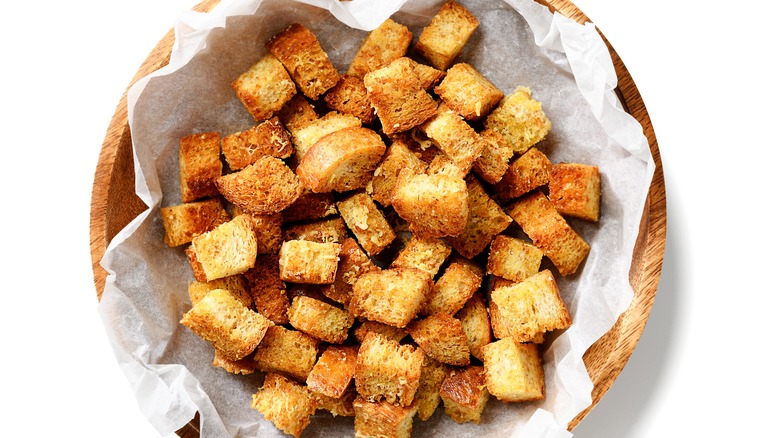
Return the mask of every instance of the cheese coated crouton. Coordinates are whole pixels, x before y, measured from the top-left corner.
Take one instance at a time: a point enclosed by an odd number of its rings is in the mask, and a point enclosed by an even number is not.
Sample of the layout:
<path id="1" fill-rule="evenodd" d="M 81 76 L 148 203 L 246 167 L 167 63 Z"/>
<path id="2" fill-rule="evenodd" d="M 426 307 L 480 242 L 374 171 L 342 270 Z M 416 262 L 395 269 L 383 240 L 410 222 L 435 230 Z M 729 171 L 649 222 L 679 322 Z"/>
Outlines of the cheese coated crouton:
<path id="1" fill-rule="evenodd" d="M 433 286 L 431 276 L 426 272 L 413 268 L 393 268 L 384 270 L 368 272 L 360 276 L 353 286 L 353 293 L 349 309 L 353 316 L 383 323 L 400 328 L 405 327 L 418 313 L 429 297 Z"/>
<path id="2" fill-rule="evenodd" d="M 326 93 L 323 99 L 328 107 L 341 113 L 351 115 L 356 117 L 364 124 L 369 125 L 375 120 L 375 114 L 368 98 L 368 93 L 362 78 L 348 75 L 342 75 L 338 83 Z"/>
<path id="3" fill-rule="evenodd" d="M 368 73 L 388 63 L 405 55 L 413 36 L 407 27 L 388 18 L 366 36 L 347 70 L 347 74 L 361 79 Z"/>
<path id="4" fill-rule="evenodd" d="M 192 202 L 161 208 L 160 212 L 163 226 L 165 230 L 164 242 L 170 247 L 174 247 L 190 243 L 194 237 L 209 231 L 221 224 L 229 221 L 231 217 L 225 209 L 220 200 L 216 198 L 201 201 Z"/>
<path id="5" fill-rule="evenodd" d="M 266 215 L 280 212 L 293 203 L 300 195 L 303 189 L 297 177 L 281 159 L 269 156 L 264 156 L 252 164 L 237 172 L 224 175 L 217 179 L 216 183 L 220 193 L 230 202 L 248 213 Z"/>
<path id="6" fill-rule="evenodd" d="M 490 129 L 485 129 L 479 134 L 485 141 L 485 146 L 482 153 L 479 158 L 475 161 L 473 169 L 479 175 L 489 184 L 496 184 L 502 180 L 509 167 L 509 163 L 514 154 L 514 151 L 504 137 Z"/>
<path id="7" fill-rule="evenodd" d="M 222 174 L 222 164 L 220 158 L 220 134 L 216 132 L 208 132 L 187 136 L 180 139 L 179 152 L 179 175 L 181 190 L 181 197 L 183 204 L 200 199 L 219 195 L 215 182 Z"/>
<path id="8" fill-rule="evenodd" d="M 342 397 L 346 392 L 349 385 L 353 380 L 355 373 L 359 346 L 337 346 L 331 345 L 322 353 L 309 375 L 306 381 L 308 387 L 311 391 L 336 399 Z"/>
<path id="9" fill-rule="evenodd" d="M 293 327 L 318 339 L 334 344 L 344 343 L 355 319 L 347 311 L 316 299 L 304 296 L 294 297 L 289 312 L 289 322 Z"/>
<path id="10" fill-rule="evenodd" d="M 391 268 L 415 268 L 420 269 L 430 274 L 432 278 L 436 276 L 440 268 L 449 256 L 452 250 L 450 246 L 440 239 L 436 238 L 430 239 L 423 239 L 416 235 L 413 235 L 397 255 L 391 264 Z"/>
<path id="11" fill-rule="evenodd" d="M 268 53 L 230 84 L 243 105 L 256 121 L 262 121 L 268 119 L 296 94 L 296 87 L 282 63 L 273 56 Z"/>
<path id="12" fill-rule="evenodd" d="M 472 121 L 481 119 L 493 110 L 504 96 L 501 91 L 470 64 L 466 63 L 458 63 L 448 69 L 446 75 L 439 85 L 434 88 L 434 92 L 452 109 L 461 115 L 464 119 Z"/>
<path id="13" fill-rule="evenodd" d="M 470 364 L 470 351 L 467 337 L 460 321 L 452 316 L 445 313 L 438 313 L 428 317 L 410 322 L 407 327 L 407 331 L 414 340 L 427 355 L 440 362 L 452 365 L 464 366 Z"/>
<path id="14" fill-rule="evenodd" d="M 447 366 L 426 355 L 421 372 L 420 382 L 415 397 L 418 403 L 418 409 L 417 414 L 421 420 L 425 421 L 431 417 L 440 403 L 441 402 L 440 391 L 441 384 L 448 373 Z"/>
<path id="15" fill-rule="evenodd" d="M 529 243 L 517 238 L 504 235 L 498 235 L 491 244 L 486 269 L 488 273 L 516 282 L 520 282 L 537 273 L 540 267 L 543 256 L 543 252 L 538 248 Z"/>
<path id="16" fill-rule="evenodd" d="M 406 406 L 400 406 L 384 401 L 370 402 L 359 396 L 354 401 L 355 419 L 354 426 L 356 438 L 410 438 L 412 429 L 414 416 L 417 411 L 417 403 Z"/>
<path id="17" fill-rule="evenodd" d="M 334 283 L 325 287 L 322 292 L 329 298 L 343 305 L 348 309 L 352 294 L 352 285 L 356 282 L 358 277 L 367 272 L 374 271 L 381 269 L 370 259 L 353 238 L 346 238 L 341 244 L 341 250 L 339 256 L 339 262 Z"/>
<path id="18" fill-rule="evenodd" d="M 206 281 L 243 273 L 255 264 L 257 253 L 257 242 L 251 219 L 246 215 L 240 215 L 230 221 L 194 238 L 192 244 L 195 257 L 203 271 Z"/>
<path id="19" fill-rule="evenodd" d="M 267 330 L 266 335 L 258 346 L 254 356 L 257 369 L 270 373 L 280 373 L 291 377 L 300 382 L 305 382 L 316 362 L 318 351 L 318 340 L 306 334 L 296 330 L 290 330 L 278 325 L 274 325 Z"/>
<path id="20" fill-rule="evenodd" d="M 367 185 L 366 190 L 374 200 L 386 207 L 391 205 L 392 197 L 396 187 L 401 169 L 407 169 L 414 174 L 421 174 L 425 172 L 426 166 L 424 162 L 408 148 L 406 139 L 398 139 L 393 141 L 379 165 L 375 171 L 372 179 Z"/>
<path id="21" fill-rule="evenodd" d="M 492 341 L 491 331 L 490 318 L 482 296 L 479 294 L 474 294 L 464 306 L 454 317 L 460 320 L 467 337 L 470 351 L 473 356 L 480 360 L 483 360 L 482 347 Z"/>
<path id="22" fill-rule="evenodd" d="M 356 192 L 336 204 L 345 222 L 356 238 L 358 242 L 368 255 L 377 255 L 395 239 L 395 233 L 382 212 L 366 192 Z"/>
<path id="23" fill-rule="evenodd" d="M 440 393 L 445 409 L 445 413 L 457 423 L 472 422 L 481 424 L 481 415 L 486 405 L 490 395 L 485 386 L 484 368 L 480 366 L 466 366 L 468 367 L 452 369 L 442 383 Z"/>
<path id="24" fill-rule="evenodd" d="M 468 219 L 468 192 L 465 181 L 460 177 L 444 174 L 433 175 L 421 174 L 401 181 L 397 187 L 393 197 L 392 205 L 400 217 L 409 222 L 409 228 L 414 234 L 426 239 L 448 236 L 457 236 L 463 233 L 466 227 Z"/>
<path id="25" fill-rule="evenodd" d="M 234 275 L 206 282 L 193 281 L 188 284 L 188 293 L 191 304 L 195 304 L 211 291 L 215 289 L 224 289 L 231 293 L 232 296 L 242 303 L 245 307 L 250 308 L 254 306 L 251 296 L 243 278 L 241 275 Z"/>
<path id="26" fill-rule="evenodd" d="M 221 143 L 222 152 L 229 167 L 232 171 L 239 170 L 257 161 L 260 157 L 268 155 L 279 158 L 288 158 L 293 152 L 293 147 L 289 134 L 282 124 L 278 117 L 273 117 L 248 129 L 223 137 Z"/>
<path id="27" fill-rule="evenodd" d="M 287 314 L 290 304 L 285 285 L 280 277 L 279 258 L 278 254 L 258 255 L 255 266 L 246 271 L 243 275 L 256 310 L 275 323 L 280 325 L 289 323 Z"/>
<path id="28" fill-rule="evenodd" d="M 414 47 L 417 52 L 434 67 L 441 70 L 445 70 L 451 66 L 454 60 L 462 51 L 472 34 L 480 23 L 473 14 L 457 2 L 447 1 L 432 19 L 429 24 L 424 27 Z"/>
<path id="29" fill-rule="evenodd" d="M 284 281 L 311 284 L 328 284 L 334 282 L 339 260 L 340 245 L 336 243 L 324 243 L 301 240 L 291 240 L 283 243 L 280 250 L 279 255 L 280 278 Z"/>
<path id="30" fill-rule="evenodd" d="M 485 122 L 485 127 L 493 130 L 502 135 L 512 147 L 515 152 L 521 154 L 545 138 L 551 128 L 551 123 L 542 109 L 542 104 L 531 97 L 531 89 L 521 87 L 503 98 L 497 107 L 488 116 Z"/>
<path id="31" fill-rule="evenodd" d="M 270 421 L 280 430 L 297 438 L 301 435 L 303 431 L 310 423 L 310 418 L 314 413 L 316 408 L 314 399 L 310 391 L 304 386 L 276 373 L 267 373 L 263 385 L 252 397 L 251 407 L 262 413 L 266 420 Z"/>
<path id="32" fill-rule="evenodd" d="M 481 286 L 483 273 L 481 267 L 464 258 L 454 258 L 434 284 L 433 293 L 421 313 L 431 315 L 442 312 L 448 315 L 453 315 L 460 310 L 463 306 Z"/>
<path id="33" fill-rule="evenodd" d="M 435 144 L 441 150 L 455 163 L 464 175 L 468 173 L 485 148 L 486 141 L 459 115 L 442 102 L 438 108 L 436 115 L 422 126 L 423 131 Z"/>
<path id="34" fill-rule="evenodd" d="M 549 200 L 562 215 L 574 217 L 593 222 L 598 222 L 600 201 L 600 174 L 597 166 L 574 163 L 559 163 L 552 166 L 549 184 Z"/>
<path id="35" fill-rule="evenodd" d="M 402 345 L 374 332 L 369 331 L 359 349 L 355 374 L 355 384 L 360 397 L 375 402 L 382 400 L 402 406 L 409 406 L 413 402 L 415 393 L 418 387 L 424 356 L 422 350 L 416 349 L 410 345 Z"/>
<path id="36" fill-rule="evenodd" d="M 313 221 L 312 222 L 298 223 L 287 226 L 283 229 L 283 237 L 285 241 L 290 240 L 303 240 L 324 243 L 340 243 L 349 237 L 346 225 L 341 217 L 337 216 L 333 216 Z"/>
<path id="37" fill-rule="evenodd" d="M 548 184 L 552 168 L 552 164 L 545 154 L 536 148 L 531 146 L 525 153 L 515 160 L 508 166 L 507 170 L 502 179 L 496 186 L 497 193 L 501 199 L 505 201 L 519 197 L 541 186 Z"/>
<path id="38" fill-rule="evenodd" d="M 544 399 L 545 387 L 544 374 L 541 358 L 536 344 L 528 343 L 518 343 L 513 339 L 509 338 L 496 341 L 483 347 L 485 378 L 486 387 L 490 393 L 500 400 L 506 402 L 519 402 L 539 400 Z"/>
<path id="39" fill-rule="evenodd" d="M 239 360 L 250 354 L 258 345 L 265 336 L 267 329 L 274 324 L 261 315 L 249 309 L 242 303 L 233 297 L 229 291 L 221 289 L 216 289 L 211 291 L 193 306 L 181 319 L 181 323 L 200 337 L 207 341 L 226 358 L 230 360 Z"/>

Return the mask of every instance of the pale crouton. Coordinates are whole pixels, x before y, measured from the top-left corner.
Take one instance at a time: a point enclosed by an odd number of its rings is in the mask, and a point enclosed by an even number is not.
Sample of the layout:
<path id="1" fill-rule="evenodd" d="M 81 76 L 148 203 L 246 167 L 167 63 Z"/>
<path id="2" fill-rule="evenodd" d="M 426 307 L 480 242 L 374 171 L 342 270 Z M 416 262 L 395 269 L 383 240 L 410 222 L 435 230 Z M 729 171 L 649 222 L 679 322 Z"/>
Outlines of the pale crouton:
<path id="1" fill-rule="evenodd" d="M 411 231 L 422 238 L 428 239 L 446 236 L 458 236 L 465 230 L 468 220 L 468 192 L 465 181 L 461 178 L 445 174 L 438 174 L 434 175 L 420 174 L 399 182 L 393 197 L 392 205 L 399 216 L 408 222 Z"/>
<path id="2" fill-rule="evenodd" d="M 495 290 L 505 286 L 512 286 L 518 283 L 498 277 L 492 276 L 492 279 L 490 289 L 490 299 L 488 309 L 490 318 L 490 322 L 494 337 L 500 339 L 511 338 L 512 334 L 509 329 L 508 325 L 503 320 L 497 305 L 492 298 L 492 294 Z M 544 333 L 538 333 L 530 342 L 539 344 L 544 342 Z"/>
<path id="3" fill-rule="evenodd" d="M 533 245 L 518 238 L 504 235 L 498 235 L 491 244 L 486 269 L 487 273 L 491 274 L 516 282 L 520 282 L 537 273 L 540 267 L 543 256 L 543 252 L 538 248 Z"/>
<path id="4" fill-rule="evenodd" d="M 179 175 L 181 190 L 181 201 L 185 203 L 219 195 L 215 182 L 222 175 L 222 163 L 220 159 L 220 134 L 216 132 L 206 132 L 180 138 L 179 153 Z"/>
<path id="5" fill-rule="evenodd" d="M 519 343 L 510 338 L 496 341 L 483 347 L 484 366 L 486 387 L 491 394 L 500 400 L 506 402 L 520 402 L 540 400 L 544 398 L 545 390 L 544 372 L 540 355 L 536 344 L 528 343 Z"/>
<path id="6" fill-rule="evenodd" d="M 436 238 L 432 239 L 423 239 L 415 235 L 413 235 L 392 261 L 391 267 L 396 268 L 415 268 L 420 269 L 430 274 L 433 279 L 438 273 L 440 268 L 449 256 L 452 250 L 450 246 L 440 239 Z"/>
<path id="7" fill-rule="evenodd" d="M 355 319 L 345 310 L 313 298 L 302 296 L 293 298 L 288 314 L 290 323 L 293 327 L 318 339 L 334 344 L 341 344 L 346 340 Z"/>
<path id="8" fill-rule="evenodd" d="M 374 271 L 381 269 L 370 259 L 353 238 L 347 238 L 341 244 L 341 250 L 339 256 L 339 262 L 335 280 L 333 284 L 327 286 L 323 289 L 323 293 L 329 298 L 343 305 L 348 309 L 352 294 L 352 285 L 356 282 L 358 277 L 367 272 Z"/>
<path id="9" fill-rule="evenodd" d="M 364 187 L 372 177 L 374 171 L 385 152 L 386 148 L 382 138 L 373 130 L 361 127 L 342 129 L 322 137 L 310 148 L 297 167 L 296 172 L 303 186 L 315 192 L 325 192 L 330 191 L 345 192 Z"/>
<path id="10" fill-rule="evenodd" d="M 484 368 L 480 366 L 468 366 L 463 368 L 452 369 L 441 385 L 440 393 L 445 409 L 445 413 L 457 423 L 472 422 L 481 424 L 481 415 L 489 399 L 490 395 L 485 386 Z"/>
<path id="11" fill-rule="evenodd" d="M 470 351 L 473 356 L 480 360 L 483 360 L 482 347 L 492 341 L 491 331 L 490 318 L 482 296 L 477 293 L 472 296 L 466 303 L 462 309 L 456 313 L 455 317 L 460 320 L 467 337 Z"/>
<path id="12" fill-rule="evenodd" d="M 287 224 L 293 222 L 310 221 L 324 218 L 338 213 L 332 192 L 319 193 L 315 193 L 305 188 L 302 193 L 296 201 L 282 212 L 283 224 Z"/>
<path id="13" fill-rule="evenodd" d="M 440 362 L 452 365 L 464 366 L 470 364 L 470 351 L 467 337 L 460 321 L 452 316 L 445 313 L 438 313 L 426 318 L 412 321 L 405 328 L 412 338 L 427 355 Z"/>
<path id="14" fill-rule="evenodd" d="M 355 417 L 355 412 L 353 404 L 358 395 L 354 385 L 350 385 L 341 397 L 335 398 L 326 396 L 317 392 L 312 391 L 312 394 L 315 400 L 316 409 L 327 411 L 333 416 Z"/>
<path id="15" fill-rule="evenodd" d="M 368 125 L 372 123 L 376 116 L 368 98 L 368 93 L 362 78 L 348 75 L 342 75 L 338 83 L 326 93 L 323 99 L 328 108 L 339 112 L 357 117 L 363 124 Z"/>
<path id="16" fill-rule="evenodd" d="M 428 24 L 422 30 L 417 41 L 414 46 L 415 51 L 437 69 L 444 70 L 450 67 L 455 59 L 462 51 L 472 34 L 480 23 L 473 14 L 457 2 L 447 1 Z"/>
<path id="17" fill-rule="evenodd" d="M 473 169 L 480 176 L 489 184 L 496 184 L 502 180 L 509 167 L 509 163 L 514 154 L 513 150 L 507 141 L 501 135 L 490 129 L 485 129 L 479 134 L 485 141 L 485 146 L 481 156 L 475 161 Z"/>
<path id="18" fill-rule="evenodd" d="M 312 104 L 306 98 L 303 94 L 297 93 L 276 113 L 279 119 L 285 127 L 291 134 L 294 133 L 319 117 Z"/>
<path id="19" fill-rule="evenodd" d="M 349 385 L 353 380 L 356 368 L 359 346 L 339 346 L 331 345 L 322 353 L 310 373 L 306 381 L 307 386 L 312 391 L 333 398 L 337 399 L 343 396 L 346 392 Z"/>
<path id="20" fill-rule="evenodd" d="M 434 284 L 433 293 L 421 312 L 425 315 L 433 315 L 442 312 L 448 315 L 453 315 L 460 310 L 463 306 L 481 286 L 483 273 L 481 267 L 464 258 L 454 258 Z"/>
<path id="21" fill-rule="evenodd" d="M 227 359 L 232 360 L 239 360 L 252 353 L 264 337 L 268 328 L 274 325 L 271 321 L 259 314 L 249 309 L 234 297 L 228 290 L 216 289 L 211 291 L 193 306 L 189 311 L 185 313 L 180 322 L 191 330 L 197 335 L 207 341 Z"/>
<path id="22" fill-rule="evenodd" d="M 369 332 L 360 346 L 358 354 L 355 375 L 355 383 L 359 395 L 366 400 L 376 402 L 382 400 L 402 406 L 409 406 L 413 402 L 415 393 L 418 387 L 424 356 L 422 350 L 416 349 L 411 345 L 402 345 L 374 332 Z"/>
<path id="23" fill-rule="evenodd" d="M 310 418 L 314 413 L 316 408 L 313 396 L 306 387 L 289 379 L 282 375 L 274 373 L 267 373 L 263 385 L 252 397 L 251 407 L 262 413 L 266 420 L 271 421 L 279 430 L 298 438 L 310 422 Z"/>
<path id="24" fill-rule="evenodd" d="M 485 121 L 485 127 L 493 130 L 502 135 L 512 147 L 515 152 L 521 154 L 545 138 L 551 128 L 551 123 L 542 109 L 542 104 L 532 98 L 531 89 L 521 87 L 505 96 L 499 104 L 488 116 Z"/>
<path id="25" fill-rule="evenodd" d="M 343 219 L 339 216 L 332 216 L 310 222 L 299 223 L 293 224 L 283 227 L 283 237 L 285 241 L 290 240 L 303 240 L 324 243 L 340 243 L 349 237 L 348 231 Z"/>
<path id="26" fill-rule="evenodd" d="M 548 184 L 552 168 L 552 164 L 545 154 L 535 147 L 532 147 L 511 163 L 508 167 L 502 179 L 496 186 L 496 190 L 501 200 L 505 201 L 519 197 L 537 188 Z"/>
<path id="27" fill-rule="evenodd" d="M 365 339 L 365 336 L 370 332 L 374 332 L 382 335 L 389 339 L 399 342 L 408 336 L 408 333 L 403 328 L 399 328 L 378 322 L 367 320 L 359 325 L 358 327 L 353 330 L 353 334 L 358 343 L 362 343 Z"/>
<path id="28" fill-rule="evenodd" d="M 188 284 L 188 293 L 191 304 L 195 304 L 211 291 L 215 289 L 220 289 L 227 290 L 235 298 L 248 308 L 254 308 L 252 297 L 242 275 L 235 275 L 206 282 L 192 281 Z"/>
<path id="29" fill-rule="evenodd" d="M 296 86 L 280 61 L 268 53 L 232 82 L 231 85 L 239 100 L 256 121 L 262 121 L 268 119 L 296 94 Z"/>
<path id="30" fill-rule="evenodd" d="M 467 63 L 457 63 L 447 70 L 446 75 L 439 85 L 434 88 L 434 92 L 452 109 L 462 116 L 466 120 L 473 121 L 481 119 L 493 110 L 504 96 L 500 90 L 471 65 Z"/>
<path id="31" fill-rule="evenodd" d="M 361 247 L 371 256 L 378 254 L 395 240 L 395 233 L 382 212 L 366 192 L 355 192 L 336 204 L 344 221 L 355 236 Z"/>
<path id="32" fill-rule="evenodd" d="M 401 169 L 408 169 L 414 174 L 420 174 L 425 172 L 426 166 L 424 162 L 407 147 L 408 141 L 404 139 L 395 139 L 387 149 L 386 153 L 379 165 L 375 171 L 372 180 L 368 183 L 366 190 L 374 200 L 386 207 L 391 205 L 392 199 Z"/>
<path id="33" fill-rule="evenodd" d="M 279 254 L 280 278 L 284 281 L 297 283 L 316 284 L 329 284 L 334 282 L 338 264 L 340 245 L 336 243 L 324 243 L 301 240 L 291 240 L 283 242 Z"/>
<path id="34" fill-rule="evenodd" d="M 415 268 L 393 268 L 384 270 L 368 272 L 360 276 L 353 286 L 353 293 L 349 309 L 353 316 L 384 323 L 399 328 L 405 327 L 418 313 L 429 297 L 433 287 L 433 282 L 429 274 Z"/>
<path id="35" fill-rule="evenodd" d="M 246 130 L 223 137 L 221 141 L 221 149 L 227 163 L 232 171 L 239 170 L 255 162 L 261 157 L 266 155 L 281 158 L 288 158 L 293 152 L 293 147 L 289 134 L 282 124 L 278 117 L 273 117 Z"/>
<path id="36" fill-rule="evenodd" d="M 413 37 L 412 33 L 407 27 L 388 18 L 375 29 L 368 33 L 354 57 L 347 70 L 347 74 L 361 79 L 369 72 L 381 67 L 388 63 L 405 55 Z"/>
<path id="37" fill-rule="evenodd" d="M 460 168 L 464 175 L 468 173 L 485 148 L 486 142 L 463 118 L 445 104 L 441 103 L 435 116 L 422 125 L 422 129 L 429 139 L 442 151 Z"/>
<path id="38" fill-rule="evenodd" d="M 257 253 L 257 242 L 251 218 L 247 215 L 240 215 L 208 232 L 195 237 L 192 242 L 193 251 L 198 262 L 205 275 L 206 281 L 243 273 L 255 264 Z"/>
<path id="39" fill-rule="evenodd" d="M 221 368 L 232 374 L 243 375 L 253 374 L 255 370 L 254 366 L 254 362 L 251 355 L 238 360 L 231 360 L 222 355 L 219 351 L 215 350 L 215 354 L 212 362 L 212 366 Z"/>
<path id="40" fill-rule="evenodd" d="M 280 325 L 289 323 L 287 312 L 290 306 L 290 301 L 288 297 L 285 284 L 280 278 L 279 261 L 278 254 L 258 255 L 255 265 L 243 274 L 248 289 L 256 310 L 275 323 Z"/>
<path id="41" fill-rule="evenodd" d="M 264 372 L 273 373 L 280 373 L 291 377 L 300 382 L 305 382 L 317 359 L 319 340 L 297 330 L 291 330 L 275 324 L 267 330 L 266 335 L 258 346 L 254 356 L 257 369 Z"/>
<path id="42" fill-rule="evenodd" d="M 575 272 L 588 253 L 591 246 L 564 220 L 542 191 L 536 190 L 521 198 L 509 207 L 508 211 L 510 216 L 517 222 L 534 243 L 553 263 L 561 275 L 566 276 Z"/>
<path id="43" fill-rule="evenodd" d="M 330 111 L 322 117 L 316 119 L 292 131 L 291 136 L 295 151 L 295 159 L 299 165 L 309 150 L 318 140 L 327 135 L 346 128 L 363 126 L 361 120 L 354 115 L 346 114 L 336 111 Z"/>
<path id="44" fill-rule="evenodd" d="M 280 212 L 293 203 L 300 195 L 303 188 L 295 174 L 281 159 L 269 156 L 265 156 L 239 171 L 221 176 L 216 181 L 219 192 L 230 202 L 248 213 L 266 215 Z"/>
<path id="45" fill-rule="evenodd" d="M 414 416 L 417 411 L 417 403 L 406 406 L 399 406 L 385 401 L 371 402 L 359 396 L 354 401 L 355 420 L 354 425 L 355 438 L 410 438 L 412 429 Z"/>
<path id="46" fill-rule="evenodd" d="M 212 198 L 207 200 L 185 203 L 161 208 L 160 213 L 165 231 L 164 242 L 170 247 L 174 247 L 189 243 L 197 236 L 213 229 L 217 226 L 229 221 L 231 217 L 219 199 Z"/>
<path id="47" fill-rule="evenodd" d="M 295 83 L 304 95 L 310 99 L 316 100 L 324 93 L 338 82 L 339 73 L 329 60 L 328 56 L 323 50 L 316 36 L 306 27 L 298 23 L 294 23 L 272 38 L 266 44 L 266 49 L 282 63 Z"/>
<path id="48" fill-rule="evenodd" d="M 418 403 L 418 410 L 417 414 L 421 420 L 425 421 L 431 417 L 440 403 L 441 399 L 439 391 L 443 380 L 448 374 L 448 367 L 427 355 L 426 354 L 421 372 L 420 382 L 415 397 Z"/>
<path id="49" fill-rule="evenodd" d="M 574 217 L 597 223 L 599 217 L 600 197 L 600 174 L 597 166 L 574 163 L 560 163 L 553 165 L 550 173 L 549 190 L 548 198 L 561 215 Z"/>

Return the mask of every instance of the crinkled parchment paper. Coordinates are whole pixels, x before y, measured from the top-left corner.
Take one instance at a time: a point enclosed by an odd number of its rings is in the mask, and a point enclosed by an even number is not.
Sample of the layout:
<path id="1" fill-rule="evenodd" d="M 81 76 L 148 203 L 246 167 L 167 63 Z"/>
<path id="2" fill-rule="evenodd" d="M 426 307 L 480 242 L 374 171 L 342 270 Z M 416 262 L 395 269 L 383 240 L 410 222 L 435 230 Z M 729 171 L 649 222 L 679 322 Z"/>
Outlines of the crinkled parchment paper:
<path id="1" fill-rule="evenodd" d="M 171 433 L 186 424 L 200 411 L 202 437 L 284 436 L 250 406 L 251 396 L 262 383 L 259 375 L 235 376 L 211 365 L 213 349 L 177 322 L 190 306 L 186 287 L 193 275 L 182 250 L 165 247 L 158 208 L 180 203 L 177 154 L 179 138 L 198 132 L 219 131 L 224 135 L 248 128 L 254 123 L 230 89 L 230 82 L 265 54 L 264 42 L 293 22 L 301 22 L 313 31 L 339 71 L 344 72 L 365 34 L 389 16 L 411 28 L 415 37 L 440 7 L 441 1 L 350 1 L 223 0 L 211 14 L 186 12 L 175 25 L 176 41 L 169 65 L 138 82 L 129 92 L 128 103 L 136 169 L 137 192 L 150 208 L 130 223 L 112 242 L 101 264 L 111 273 L 98 309 L 120 364 L 136 394 L 140 408 L 162 435 Z M 581 26 L 529 0 L 462 0 L 481 22 L 460 58 L 472 64 L 507 94 L 519 86 L 530 87 L 553 123 L 549 137 L 538 146 L 555 162 L 566 161 L 599 165 L 602 178 L 602 215 L 598 225 L 570 219 L 572 225 L 593 246 L 578 275 L 559 280 L 560 290 L 573 316 L 573 326 L 545 346 L 546 400 L 529 404 L 504 404 L 492 399 L 482 416 L 482 425 L 454 423 L 440 409 L 428 422 L 414 421 L 414 436 L 566 437 L 566 424 L 591 402 L 591 384 L 582 359 L 585 350 L 611 327 L 634 296 L 627 279 L 641 215 L 654 168 L 647 141 L 638 123 L 622 110 L 614 91 L 617 81 L 608 51 L 592 25 Z M 351 420 L 317 413 L 304 436 L 352 436 Z"/>

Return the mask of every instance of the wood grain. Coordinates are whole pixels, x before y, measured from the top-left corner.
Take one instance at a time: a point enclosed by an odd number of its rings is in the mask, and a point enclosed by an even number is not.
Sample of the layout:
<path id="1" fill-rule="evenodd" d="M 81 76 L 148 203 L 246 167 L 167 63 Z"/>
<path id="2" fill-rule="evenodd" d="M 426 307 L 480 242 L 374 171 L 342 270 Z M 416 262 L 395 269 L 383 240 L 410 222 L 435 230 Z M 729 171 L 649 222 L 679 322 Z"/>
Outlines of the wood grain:
<path id="1" fill-rule="evenodd" d="M 636 293 L 630 306 L 621 316 L 615 325 L 586 352 L 584 360 L 593 383 L 592 403 L 569 423 L 570 430 L 581 422 L 609 389 L 626 364 L 640 338 L 651 310 L 660 277 L 666 238 L 666 197 L 661 158 L 651 121 L 639 92 L 627 69 L 605 37 L 618 77 L 618 94 L 626 109 L 642 126 L 649 143 L 656 167 L 644 210 L 630 273 L 630 282 Z M 125 92 L 118 105 L 108 127 L 95 171 L 90 214 L 90 244 L 96 293 L 99 300 L 104 289 L 106 273 L 99 263 L 113 237 L 146 207 L 134 193 L 135 186 L 130 133 L 127 116 L 127 92 Z M 128 88 L 139 79 L 166 65 L 174 43 L 174 37 L 172 29 L 162 39 L 140 67 Z M 590 21 L 570 0 L 538 0 L 550 9 L 581 23 Z M 190 423 L 176 433 L 183 438 L 199 438 L 199 419 L 197 415 Z M 193 9 L 206 13 L 217 4 L 218 0 L 205 0 Z"/>

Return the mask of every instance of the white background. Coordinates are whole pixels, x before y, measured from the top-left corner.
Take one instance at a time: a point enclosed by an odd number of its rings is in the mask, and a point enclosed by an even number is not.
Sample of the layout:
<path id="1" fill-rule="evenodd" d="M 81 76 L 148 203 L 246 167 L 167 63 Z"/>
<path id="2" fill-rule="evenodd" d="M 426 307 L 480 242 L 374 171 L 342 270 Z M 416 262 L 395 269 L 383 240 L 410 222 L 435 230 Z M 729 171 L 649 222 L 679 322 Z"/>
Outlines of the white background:
<path id="1" fill-rule="evenodd" d="M 666 255 L 655 305 L 637 349 L 611 390 L 574 432 L 576 437 L 743 436 L 774 436 L 780 386 L 776 356 L 780 288 L 775 277 L 780 259 L 777 221 L 780 100 L 778 86 L 776 21 L 780 8 L 768 0 L 749 3 L 593 0 L 576 0 L 576 4 L 592 19 L 622 57 L 646 103 L 660 146 L 666 183 L 668 219 Z M 114 359 L 97 315 L 89 251 L 89 206 L 94 169 L 105 132 L 118 101 L 141 62 L 172 25 L 179 13 L 196 2 L 192 0 L 74 1 L 15 2 L 5 5 L 0 33 L 4 47 L 0 72 L 0 139 L 3 149 L 0 181 L 4 194 L 1 227 L 2 319 L 3 359 L 0 435 L 150 437 L 160 436 L 144 420 Z"/>

